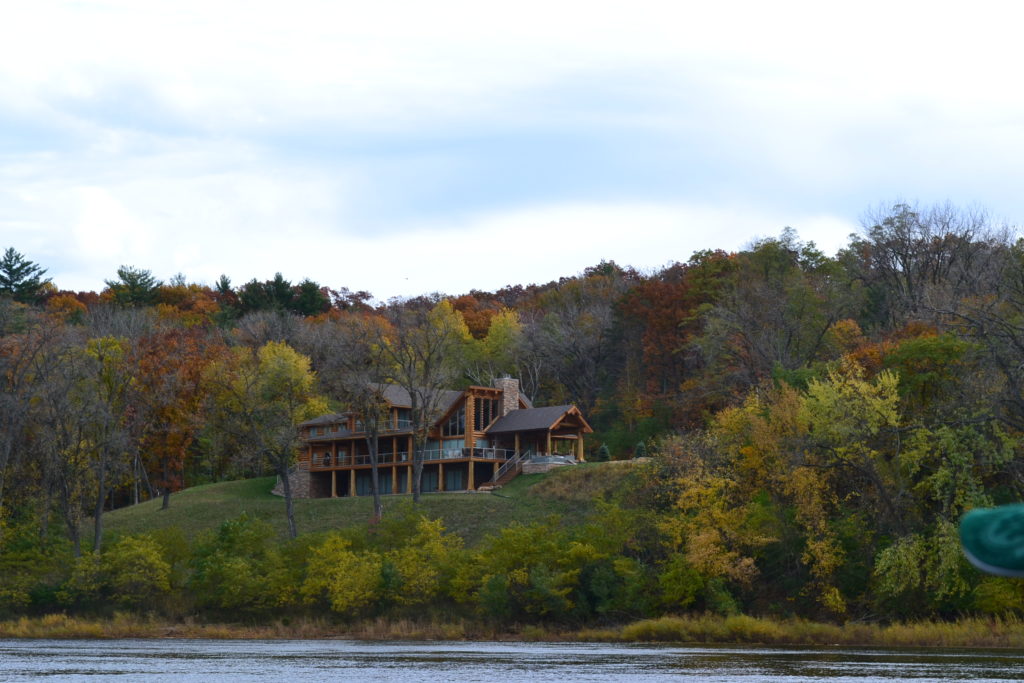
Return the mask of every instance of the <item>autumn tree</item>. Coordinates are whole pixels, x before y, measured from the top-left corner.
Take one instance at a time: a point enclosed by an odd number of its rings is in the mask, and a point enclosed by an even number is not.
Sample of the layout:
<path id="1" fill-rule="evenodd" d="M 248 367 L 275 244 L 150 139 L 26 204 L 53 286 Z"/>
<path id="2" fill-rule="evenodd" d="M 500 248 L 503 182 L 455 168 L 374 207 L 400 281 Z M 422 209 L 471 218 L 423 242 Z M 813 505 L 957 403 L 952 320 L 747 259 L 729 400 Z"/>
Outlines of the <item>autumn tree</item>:
<path id="1" fill-rule="evenodd" d="M 486 333 L 478 337 L 474 336 L 466 340 L 465 359 L 465 374 L 473 382 L 482 386 L 493 386 L 496 379 L 506 376 L 522 377 L 529 374 L 524 367 L 523 349 L 524 339 L 523 326 L 516 311 L 504 308 L 490 316 Z"/>
<path id="2" fill-rule="evenodd" d="M 26 450 L 28 430 L 32 422 L 31 412 L 36 388 L 32 368 L 37 354 L 43 353 L 52 333 L 52 326 L 34 326 L 22 334 L 0 336 L 0 408 L 0 519 L 4 518 L 4 504 L 9 470 L 15 468 L 20 455 Z"/>
<path id="3" fill-rule="evenodd" d="M 224 360 L 213 365 L 207 375 L 212 396 L 211 417 L 216 428 L 230 433 L 240 445 L 252 455 L 269 463 L 280 479 L 284 495 L 290 538 L 297 536 L 290 477 L 290 471 L 300 444 L 297 426 L 302 421 L 327 412 L 327 402 L 315 392 L 315 376 L 310 367 L 310 360 L 283 342 L 269 342 L 256 350 L 237 348 Z"/>
<path id="4" fill-rule="evenodd" d="M 384 319 L 373 313 L 345 313 L 341 317 L 313 322 L 304 326 L 300 344 L 310 356 L 317 371 L 321 385 L 328 395 L 347 411 L 355 414 L 365 436 L 371 469 L 371 492 L 374 503 L 373 519 L 378 522 L 383 515 L 379 478 L 379 436 L 390 424 L 390 406 L 385 397 L 385 390 L 391 376 L 390 359 L 386 349 L 391 330 Z"/>
<path id="5" fill-rule="evenodd" d="M 721 391 L 740 395 L 766 378 L 780 373 L 792 380 L 791 373 L 828 358 L 827 335 L 832 326 L 846 315 L 852 293 L 839 266 L 820 252 L 812 243 L 799 243 L 795 231 L 787 230 L 778 238 L 761 240 L 749 250 L 736 255 L 738 263 L 730 285 L 713 305 L 706 309 L 703 332 L 695 342 L 702 352 L 706 366 L 705 382 L 722 387 Z"/>
<path id="6" fill-rule="evenodd" d="M 460 353 L 469 334 L 461 317 L 446 300 L 435 301 L 428 299 L 393 303 L 384 311 L 392 330 L 381 350 L 390 368 L 390 377 L 393 382 L 407 391 L 411 402 L 411 417 L 414 440 L 413 471 L 413 487 L 414 501 L 419 502 L 427 432 L 440 415 L 446 390 L 451 388 L 459 376 L 461 363 Z"/>
<path id="7" fill-rule="evenodd" d="M 862 317 L 866 327 L 898 328 L 911 321 L 941 322 L 940 311 L 954 309 L 961 299 L 983 295 L 994 290 L 1008 239 L 1005 229 L 997 228 L 983 210 L 976 208 L 960 208 L 948 203 L 923 207 L 901 201 L 869 211 L 863 219 L 863 235 L 853 239 L 841 257 L 853 278 L 865 287 L 865 298 Z"/>
<path id="8" fill-rule="evenodd" d="M 99 552 L 102 537 L 104 509 L 113 479 L 121 473 L 126 463 L 126 454 L 133 450 L 134 443 L 129 432 L 128 416 L 131 386 L 133 382 L 133 373 L 128 356 L 129 340 L 122 338 L 102 337 L 88 340 L 85 347 L 85 353 L 90 362 L 85 366 L 89 372 L 83 389 L 91 393 L 95 408 L 86 432 L 92 447 L 92 464 L 96 489 L 93 513 L 94 527 L 93 550 Z"/>
<path id="9" fill-rule="evenodd" d="M 612 333 L 615 304 L 637 277 L 633 271 L 625 270 L 613 263 L 603 263 L 585 271 L 582 276 L 563 281 L 537 298 L 534 309 L 527 317 L 525 335 L 529 341 L 528 353 L 542 362 L 552 384 L 548 390 L 553 400 L 576 403 L 585 411 L 592 409 L 608 375 L 609 362 L 616 350 Z"/>
<path id="10" fill-rule="evenodd" d="M 203 423 L 203 407 L 207 387 L 202 380 L 206 367 L 227 352 L 217 338 L 196 327 L 165 326 L 139 339 L 133 350 L 137 372 L 133 388 L 135 417 L 140 435 L 140 448 L 134 460 L 133 501 L 138 502 L 140 481 L 142 477 L 163 496 L 162 509 L 169 507 L 170 493 L 183 485 L 182 476 L 190 448 Z"/>
<path id="11" fill-rule="evenodd" d="M 34 426 L 29 454 L 39 465 L 41 487 L 45 493 L 46 504 L 55 503 L 60 512 L 76 556 L 81 554 L 81 521 L 90 501 L 95 501 L 94 432 L 96 425 L 105 423 L 107 417 L 91 382 L 94 360 L 85 353 L 85 342 L 80 331 L 65 330 L 47 346 L 46 352 L 33 357 L 32 372 L 38 387 L 36 406 L 39 412 L 38 421 Z"/>

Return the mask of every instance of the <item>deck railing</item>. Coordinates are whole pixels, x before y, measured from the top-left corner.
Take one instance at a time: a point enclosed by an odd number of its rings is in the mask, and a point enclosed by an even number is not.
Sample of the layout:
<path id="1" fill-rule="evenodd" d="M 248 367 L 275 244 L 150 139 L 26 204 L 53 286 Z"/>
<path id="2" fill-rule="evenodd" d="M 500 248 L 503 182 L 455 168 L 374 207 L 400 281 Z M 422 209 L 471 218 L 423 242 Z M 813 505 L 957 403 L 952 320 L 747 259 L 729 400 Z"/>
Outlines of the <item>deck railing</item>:
<path id="1" fill-rule="evenodd" d="M 528 450 L 516 455 L 508 460 L 496 470 L 490 481 L 491 484 L 495 484 L 507 473 L 513 470 L 517 471 L 522 468 L 522 463 L 532 456 L 532 452 Z"/>
<path id="2" fill-rule="evenodd" d="M 488 448 L 457 448 L 455 449 L 435 449 L 425 450 L 423 454 L 423 462 L 436 462 L 446 460 L 472 458 L 478 460 L 488 460 L 504 462 L 514 458 L 516 452 L 508 449 Z M 361 466 L 371 465 L 371 457 L 367 454 L 361 454 L 353 457 L 347 454 L 339 454 L 335 456 L 328 454 L 313 454 L 310 465 L 314 468 Z M 378 464 L 412 463 L 412 458 L 409 452 L 402 451 L 397 453 L 383 452 L 378 454 Z"/>

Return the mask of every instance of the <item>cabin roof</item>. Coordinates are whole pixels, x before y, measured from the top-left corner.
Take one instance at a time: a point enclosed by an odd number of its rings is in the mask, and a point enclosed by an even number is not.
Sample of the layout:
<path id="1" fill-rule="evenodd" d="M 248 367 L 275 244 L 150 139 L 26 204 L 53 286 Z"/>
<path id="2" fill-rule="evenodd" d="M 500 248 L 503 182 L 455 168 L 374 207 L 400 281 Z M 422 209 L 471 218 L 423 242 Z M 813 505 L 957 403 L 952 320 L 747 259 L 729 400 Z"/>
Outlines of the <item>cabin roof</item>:
<path id="1" fill-rule="evenodd" d="M 551 428 L 572 409 L 573 405 L 561 405 L 536 408 L 531 408 L 515 410 L 500 418 L 487 430 L 488 434 L 535 430 L 545 430 Z"/>
<path id="2" fill-rule="evenodd" d="M 330 414 L 322 415 L 305 421 L 299 424 L 300 427 L 327 425 L 339 422 L 347 418 L 348 414 L 346 413 L 332 413 Z"/>
<path id="3" fill-rule="evenodd" d="M 409 392 L 404 388 L 400 386 L 392 384 L 384 385 L 383 396 L 393 407 L 411 408 L 412 402 Z M 460 390 L 441 390 L 438 404 L 440 412 L 445 412 L 458 400 L 465 394 Z"/>

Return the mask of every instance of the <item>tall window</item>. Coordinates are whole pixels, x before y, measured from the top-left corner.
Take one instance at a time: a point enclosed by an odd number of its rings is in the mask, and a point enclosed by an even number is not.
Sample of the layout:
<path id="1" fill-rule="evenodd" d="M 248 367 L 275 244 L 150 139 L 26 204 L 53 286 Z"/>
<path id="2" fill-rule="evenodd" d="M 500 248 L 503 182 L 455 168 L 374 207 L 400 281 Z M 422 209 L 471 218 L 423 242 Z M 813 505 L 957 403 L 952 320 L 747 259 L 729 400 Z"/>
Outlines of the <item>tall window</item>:
<path id="1" fill-rule="evenodd" d="M 497 417 L 498 403 L 497 399 L 475 398 L 474 409 L 474 431 L 482 431 Z"/>
<path id="2" fill-rule="evenodd" d="M 442 427 L 442 436 L 456 436 L 465 434 L 465 405 L 463 404 L 452 414 Z"/>

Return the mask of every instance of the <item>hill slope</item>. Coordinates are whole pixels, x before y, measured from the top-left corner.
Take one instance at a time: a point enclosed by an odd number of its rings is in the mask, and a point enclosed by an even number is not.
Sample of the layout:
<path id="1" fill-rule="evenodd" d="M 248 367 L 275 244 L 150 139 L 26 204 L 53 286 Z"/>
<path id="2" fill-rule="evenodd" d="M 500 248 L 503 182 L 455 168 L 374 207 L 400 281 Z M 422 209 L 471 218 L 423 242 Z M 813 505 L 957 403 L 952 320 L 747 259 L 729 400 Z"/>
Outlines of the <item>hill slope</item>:
<path id="1" fill-rule="evenodd" d="M 448 531 L 460 534 L 470 546 L 515 521 L 528 523 L 558 514 L 567 525 L 580 523 L 594 508 L 595 500 L 609 494 L 633 468 L 627 463 L 581 464 L 546 474 L 521 475 L 496 493 L 432 493 L 421 496 L 420 508 L 426 517 L 442 519 Z M 105 532 L 108 537 L 139 533 L 175 526 L 181 528 L 189 538 L 244 513 L 269 521 L 284 539 L 287 532 L 283 499 L 270 493 L 275 478 L 266 477 L 198 486 L 172 495 L 169 510 L 160 510 L 161 500 L 156 499 L 108 513 L 104 517 Z M 296 521 L 300 534 L 364 525 L 370 518 L 372 500 L 368 497 L 326 499 L 296 499 L 295 504 Z M 399 506 L 412 504 L 412 495 L 384 496 L 385 515 Z"/>

